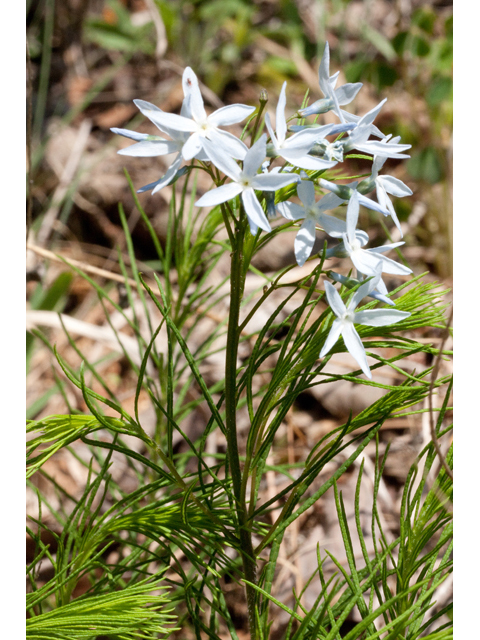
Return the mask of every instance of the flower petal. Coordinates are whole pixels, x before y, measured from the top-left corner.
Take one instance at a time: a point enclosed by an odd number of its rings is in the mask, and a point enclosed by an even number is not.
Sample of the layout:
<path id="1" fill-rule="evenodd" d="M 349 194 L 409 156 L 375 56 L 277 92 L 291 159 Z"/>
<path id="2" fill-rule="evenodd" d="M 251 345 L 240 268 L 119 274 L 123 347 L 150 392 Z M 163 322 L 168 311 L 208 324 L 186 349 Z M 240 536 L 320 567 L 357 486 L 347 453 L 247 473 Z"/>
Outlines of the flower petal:
<path id="1" fill-rule="evenodd" d="M 224 150 L 220 144 L 216 144 L 212 141 L 208 139 L 204 139 L 203 148 L 209 159 L 214 165 L 233 180 L 237 183 L 241 177 L 241 172 L 240 168 L 232 157 L 227 153 Z"/>
<path id="2" fill-rule="evenodd" d="M 319 355 L 320 358 L 324 357 L 332 348 L 336 343 L 341 334 L 342 330 L 342 321 L 339 319 L 335 319 L 332 324 L 330 331 L 326 339 L 321 351 Z"/>
<path id="3" fill-rule="evenodd" d="M 252 188 L 248 188 L 243 190 L 241 197 L 244 205 L 245 211 L 250 221 L 256 226 L 268 232 L 271 232 L 271 227 L 259 202 Z"/>
<path id="4" fill-rule="evenodd" d="M 298 183 L 297 188 L 297 193 L 300 199 L 305 207 L 313 207 L 315 204 L 315 190 L 313 182 L 307 179 L 303 179 Z"/>
<path id="5" fill-rule="evenodd" d="M 388 292 L 382 279 L 377 283 L 377 288 L 369 293 L 369 297 L 376 299 L 388 305 L 395 306 L 395 303 L 387 297 Z M 337 273 L 330 271 L 328 276 L 335 281 L 345 285 L 349 288 L 361 283 L 363 278 L 361 278 L 362 274 L 358 273 L 358 279 L 347 277 Z"/>
<path id="6" fill-rule="evenodd" d="M 186 101 L 186 110 L 189 114 L 189 117 L 194 119 L 197 122 L 203 122 L 208 118 L 204 106 L 204 102 L 199 88 L 197 76 L 190 67 L 186 67 L 183 74 L 182 81 L 184 93 Z"/>
<path id="7" fill-rule="evenodd" d="M 376 290 L 382 294 L 385 295 L 389 294 L 386 286 L 382 278 L 380 278 L 380 279 L 376 286 Z"/>
<path id="8" fill-rule="evenodd" d="M 388 211 L 392 219 L 400 232 L 400 236 L 403 237 L 403 233 L 402 229 L 391 200 L 384 189 L 381 183 L 380 184 L 377 177 L 376 183 L 377 187 L 377 196 L 380 206 Z"/>
<path id="9" fill-rule="evenodd" d="M 305 218 L 306 214 L 304 207 L 289 201 L 278 203 L 277 208 L 282 216 L 289 220 L 297 220 Z"/>
<path id="10" fill-rule="evenodd" d="M 404 265 L 397 262 L 381 254 L 377 254 L 382 262 L 382 270 L 386 273 L 397 275 L 409 275 L 413 271 Z"/>
<path id="11" fill-rule="evenodd" d="M 200 207 L 207 206 L 214 206 L 232 199 L 240 193 L 242 192 L 242 186 L 236 183 L 230 183 L 213 189 L 204 194 L 195 204 Z"/>
<path id="12" fill-rule="evenodd" d="M 150 117 L 150 112 L 154 112 L 165 113 L 161 109 L 152 103 L 139 99 L 134 99 L 133 102 L 142 113 L 144 115 L 146 115 L 146 117 Z"/>
<path id="13" fill-rule="evenodd" d="M 342 333 L 345 344 L 349 352 L 357 362 L 365 375 L 370 379 L 372 379 L 372 375 L 367 362 L 365 350 L 361 340 L 352 323 L 345 323 Z"/>
<path id="14" fill-rule="evenodd" d="M 363 85 L 363 83 L 347 83 L 335 90 L 335 92 L 339 105 L 346 105 L 350 103 L 356 96 Z"/>
<path id="15" fill-rule="evenodd" d="M 208 134 L 208 138 L 222 149 L 225 153 L 227 155 L 238 160 L 244 160 L 245 157 L 248 150 L 247 146 L 238 138 L 229 132 L 217 129 L 211 129 Z"/>
<path id="16" fill-rule="evenodd" d="M 180 115 L 168 113 L 161 111 L 152 111 L 148 114 L 142 110 L 143 113 L 157 126 L 161 129 L 163 127 L 167 127 L 173 131 L 186 132 L 193 132 L 198 129 L 198 125 L 192 119 L 186 118 Z"/>
<path id="17" fill-rule="evenodd" d="M 368 208 L 379 212 L 386 216 L 390 215 L 388 211 L 382 207 L 379 203 L 375 202 L 369 198 L 359 193 L 358 194 L 358 200 L 359 204 Z"/>
<path id="18" fill-rule="evenodd" d="M 386 144 L 380 141 L 370 140 L 356 142 L 354 146 L 356 149 L 367 153 L 387 158 L 402 159 L 411 158 L 408 154 L 402 153 L 412 147 L 410 145 L 396 144 L 398 145 Z"/>
<path id="19" fill-rule="evenodd" d="M 352 311 L 358 306 L 360 302 L 363 298 L 368 296 L 378 285 L 381 279 L 381 269 L 379 265 L 373 277 L 359 287 L 352 297 L 348 304 L 348 310 Z"/>
<path id="20" fill-rule="evenodd" d="M 336 114 L 339 118 L 342 123 L 346 122 L 345 121 L 343 114 L 343 112 L 340 108 L 340 106 L 338 102 L 337 95 L 335 91 L 332 91 L 331 96 L 333 103 L 334 104 L 333 109 Z M 334 85 L 333 83 L 332 88 L 333 90 Z"/>
<path id="21" fill-rule="evenodd" d="M 305 129 L 297 132 L 286 141 L 285 148 L 293 151 L 298 149 L 300 151 L 306 153 L 311 150 L 314 145 L 319 141 L 324 139 L 326 135 L 330 135 L 331 131 L 334 127 L 334 125 L 329 125 L 322 127 Z"/>
<path id="22" fill-rule="evenodd" d="M 263 134 L 251 148 L 247 152 L 243 160 L 243 174 L 251 178 L 256 175 L 259 168 L 266 158 L 266 134 Z"/>
<path id="23" fill-rule="evenodd" d="M 210 124 L 216 127 L 221 126 L 227 126 L 241 122 L 255 111 L 255 107 L 242 104 L 232 104 L 220 108 L 210 115 L 207 119 Z"/>
<path id="24" fill-rule="evenodd" d="M 400 321 L 409 317 L 411 313 L 403 311 L 390 309 L 371 309 L 368 310 L 356 312 L 354 318 L 354 322 L 360 324 L 368 326 L 376 327 L 390 325 Z"/>
<path id="25" fill-rule="evenodd" d="M 390 199 L 378 178 L 375 179 L 377 198 L 378 202 L 380 206 L 384 209 L 388 210 L 388 203 L 391 202 Z"/>
<path id="26" fill-rule="evenodd" d="M 161 180 L 158 181 L 154 186 L 152 193 L 152 195 L 154 194 L 173 181 L 183 161 L 182 153 L 178 153 L 178 154 Z"/>
<path id="27" fill-rule="evenodd" d="M 167 171 L 165 175 L 158 180 L 143 187 L 137 190 L 137 193 L 142 193 L 147 191 L 152 190 L 152 195 L 170 183 L 175 177 L 183 160 L 180 152 L 174 160 Z"/>
<path id="28" fill-rule="evenodd" d="M 198 133 L 193 133 L 187 140 L 184 144 L 182 148 L 182 153 L 184 160 L 188 161 L 195 157 L 202 149 L 205 138 L 204 138 Z"/>
<path id="29" fill-rule="evenodd" d="M 380 156 L 376 155 L 373 160 L 371 177 L 375 180 L 378 176 L 379 171 L 381 170 L 387 159 L 387 158 Z"/>
<path id="30" fill-rule="evenodd" d="M 403 241 L 399 242 L 398 242 L 369 249 L 370 252 L 375 253 L 383 253 L 403 245 L 406 243 Z"/>
<path id="31" fill-rule="evenodd" d="M 366 250 L 358 249 L 350 253 L 350 258 L 358 271 L 369 276 L 374 276 L 382 263 L 380 255 L 375 255 Z"/>
<path id="32" fill-rule="evenodd" d="M 358 122 L 358 126 L 371 125 L 387 100 L 386 98 L 383 100 L 363 116 L 362 116 Z"/>
<path id="33" fill-rule="evenodd" d="M 330 97 L 329 70 L 330 56 L 328 40 L 325 44 L 324 51 L 322 57 L 319 68 L 319 82 L 320 88 L 322 92 L 325 97 Z"/>
<path id="34" fill-rule="evenodd" d="M 316 207 L 320 213 L 322 211 L 332 210 L 344 202 L 342 199 L 333 193 L 328 193 L 324 196 L 317 202 Z"/>
<path id="35" fill-rule="evenodd" d="M 295 239 L 294 246 L 295 255 L 298 266 L 303 266 L 306 260 L 311 254 L 315 240 L 315 225 L 314 221 L 310 219 L 306 219 L 301 226 L 300 230 L 299 230 Z"/>
<path id="36" fill-rule="evenodd" d="M 351 113 L 341 110 L 346 122 L 346 123 L 350 123 L 354 124 L 358 126 L 359 121 L 361 120 L 361 117 Z M 384 138 L 384 135 L 375 125 L 371 124 L 370 127 L 370 134 L 376 136 L 380 138 Z"/>
<path id="37" fill-rule="evenodd" d="M 137 141 L 146 140 L 149 136 L 148 134 L 140 133 L 133 131 L 125 129 L 119 128 L 109 128 L 114 133 Z"/>
<path id="38" fill-rule="evenodd" d="M 347 209 L 346 223 L 347 237 L 350 244 L 354 242 L 355 238 L 355 233 L 359 215 L 359 205 L 358 192 L 354 191 L 349 201 Z"/>
<path id="39" fill-rule="evenodd" d="M 277 150 L 278 150 L 280 146 L 277 139 L 272 126 L 269 114 L 267 113 L 265 116 L 265 123 L 273 145 L 276 151 Z"/>
<path id="40" fill-rule="evenodd" d="M 382 185 L 386 192 L 394 196 L 398 197 L 402 197 L 412 195 L 413 191 L 406 185 L 400 180 L 392 176 L 385 175 L 387 176 L 379 176 L 377 179 Z"/>
<path id="41" fill-rule="evenodd" d="M 286 82 L 284 82 L 282 88 L 277 105 L 276 112 L 276 131 L 278 140 L 280 145 L 284 143 L 286 137 L 287 127 L 285 115 L 286 99 Z"/>
<path id="42" fill-rule="evenodd" d="M 309 156 L 306 152 L 303 154 L 299 153 L 298 150 L 292 151 L 288 149 L 279 149 L 278 154 L 293 165 L 304 169 L 317 171 L 331 168 L 337 164 L 337 161 L 331 161 L 320 158 Z"/>
<path id="43" fill-rule="evenodd" d="M 353 130 L 357 125 L 353 123 L 342 123 L 323 125 L 316 124 L 302 125 L 289 125 L 288 130 L 292 132 L 296 133 L 308 130 L 315 130 L 319 135 L 319 139 L 322 139 L 330 135 L 337 135 L 340 133 Z M 297 112 L 302 115 L 301 111 Z"/>
<path id="44" fill-rule="evenodd" d="M 166 155 L 178 151 L 178 143 L 174 141 L 160 140 L 156 141 L 152 140 L 142 140 L 142 141 L 120 150 L 117 153 L 121 155 L 140 157 L 152 157 Z"/>
<path id="45" fill-rule="evenodd" d="M 376 289 L 369 294 L 370 297 L 379 301 L 385 304 L 392 305 L 390 306 L 395 306 L 395 303 L 383 294 L 378 292 Z"/>
<path id="46" fill-rule="evenodd" d="M 346 223 L 339 219 L 329 215 L 319 212 L 316 217 L 319 223 L 323 228 L 326 233 L 332 237 L 337 238 L 341 238 L 346 231 Z"/>
<path id="47" fill-rule="evenodd" d="M 352 132 L 348 138 L 344 138 L 341 142 L 342 142 L 344 147 L 344 151 L 349 151 L 353 149 L 359 149 L 361 144 L 367 141 L 371 133 L 371 127 L 366 125 L 357 125 L 357 126 Z"/>
<path id="48" fill-rule="evenodd" d="M 356 240 L 359 241 L 361 247 L 365 246 L 368 242 L 369 238 L 367 233 L 361 230 L 356 230 L 355 233 Z"/>
<path id="49" fill-rule="evenodd" d="M 157 126 L 160 130 L 173 138 L 175 138 L 179 136 L 178 130 L 170 128 L 166 125 L 160 126 L 158 122 L 153 118 L 157 115 L 160 115 L 165 113 L 159 108 L 155 105 L 146 101 L 138 99 L 134 99 L 133 102 L 141 112 L 144 115 Z"/>
<path id="50" fill-rule="evenodd" d="M 267 174 L 263 174 L 255 175 L 252 180 L 252 187 L 256 189 L 267 191 L 275 191 L 299 180 L 298 174 L 294 174 L 276 173 L 277 174 L 269 173 Z"/>
<path id="51" fill-rule="evenodd" d="M 337 317 L 342 317 L 346 313 L 347 309 L 340 296 L 338 292 L 333 285 L 329 282 L 325 280 L 325 289 L 328 301 L 333 311 Z"/>
<path id="52" fill-rule="evenodd" d="M 335 88 L 340 72 L 341 71 L 338 71 L 333 74 L 333 75 L 329 77 L 329 82 L 332 93 Z"/>

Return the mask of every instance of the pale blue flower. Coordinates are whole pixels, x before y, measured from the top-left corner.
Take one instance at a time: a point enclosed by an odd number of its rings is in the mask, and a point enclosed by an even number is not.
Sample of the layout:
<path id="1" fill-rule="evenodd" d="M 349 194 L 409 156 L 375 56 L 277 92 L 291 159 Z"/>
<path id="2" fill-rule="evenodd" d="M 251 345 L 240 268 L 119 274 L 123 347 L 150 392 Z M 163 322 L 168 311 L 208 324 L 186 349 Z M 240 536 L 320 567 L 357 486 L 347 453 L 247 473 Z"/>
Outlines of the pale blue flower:
<path id="1" fill-rule="evenodd" d="M 359 273 L 359 278 L 354 278 L 350 276 L 345 276 L 332 271 L 328 271 L 327 276 L 336 282 L 338 282 L 348 288 L 352 288 L 360 284 L 365 280 L 365 276 Z M 380 292 L 378 288 L 371 291 L 368 296 L 379 301 L 391 306 L 395 306 L 395 302 Z"/>
<path id="2" fill-rule="evenodd" d="M 335 136 L 339 134 L 353 130 L 356 125 L 351 123 L 340 123 L 338 124 L 320 125 L 316 124 L 308 125 L 291 125 L 288 130 L 293 132 L 316 131 L 319 135 L 318 139 L 309 152 L 310 156 L 320 157 L 325 161 L 333 161 L 342 162 L 344 149 L 342 142 L 338 140 L 331 142 L 324 136 Z"/>
<path id="3" fill-rule="evenodd" d="M 263 194 L 264 199 L 265 197 L 267 218 L 277 218 L 277 209 L 275 203 L 275 192 L 269 191 L 264 191 Z M 283 173 L 291 173 L 295 167 L 289 166 L 280 167 L 278 166 L 271 169 L 270 174 Z M 266 174 L 269 173 L 269 169 L 271 162 L 270 158 L 261 164 L 261 171 Z M 295 174 L 297 181 L 299 175 Z"/>
<path id="4" fill-rule="evenodd" d="M 340 141 L 344 148 L 344 154 L 354 149 L 374 155 L 380 155 L 386 158 L 392 158 L 403 159 L 411 157 L 403 152 L 412 147 L 411 145 L 403 144 L 388 144 L 381 133 L 372 123 L 387 100 L 386 98 L 375 107 L 357 121 L 355 129 L 345 138 Z M 378 132 L 383 139 L 382 141 L 373 140 L 369 140 L 370 135 L 378 135 Z"/>
<path id="5" fill-rule="evenodd" d="M 335 128 L 335 125 L 327 125 L 314 129 L 306 129 L 299 132 L 287 139 L 287 125 L 285 116 L 286 96 L 286 82 L 284 82 L 279 98 L 276 111 L 276 134 L 273 130 L 268 112 L 265 117 L 265 121 L 271 140 L 271 145 L 268 145 L 267 150 L 269 155 L 282 157 L 292 164 L 303 169 L 314 170 L 324 170 L 335 166 L 336 161 L 329 161 L 308 155 L 308 153 L 318 140 L 323 139 L 326 135 L 330 135 Z"/>
<path id="6" fill-rule="evenodd" d="M 374 276 L 378 271 L 398 275 L 407 275 L 412 273 L 411 269 L 381 254 L 404 244 L 403 242 L 367 249 L 362 249 L 368 243 L 368 236 L 365 232 L 356 229 L 359 215 L 359 195 L 355 190 L 347 207 L 345 230 L 341 232 L 342 241 L 337 247 L 327 250 L 327 257 L 349 257 L 359 273 L 369 276 Z M 340 238 L 339 227 L 343 222 L 337 220 L 335 228 L 330 230 L 324 223 L 324 230 L 333 237 Z M 387 292 L 384 283 L 380 280 L 380 293 L 384 294 Z"/>
<path id="7" fill-rule="evenodd" d="M 333 194 L 328 194 L 322 198 L 317 202 L 315 202 L 315 191 L 313 183 L 307 179 L 302 179 L 297 186 L 297 193 L 303 205 L 300 205 L 287 201 L 278 204 L 277 208 L 281 215 L 290 220 L 304 220 L 296 236 L 294 244 L 294 248 L 296 260 L 299 266 L 302 266 L 311 254 L 315 240 L 315 230 L 317 225 L 323 226 L 327 218 L 331 218 L 331 216 L 326 216 L 323 212 L 334 208 L 343 202 L 342 200 Z M 342 221 L 338 221 L 339 225 L 343 225 Z M 302 175 L 307 178 L 306 174 Z"/>
<path id="8" fill-rule="evenodd" d="M 365 194 L 376 188 L 377 197 L 379 204 L 389 212 L 402 237 L 403 237 L 402 229 L 391 200 L 387 194 L 390 194 L 396 197 L 402 197 L 412 195 L 412 190 L 400 180 L 392 176 L 386 175 L 378 175 L 388 157 L 381 155 L 375 155 L 372 167 L 372 175 L 358 184 L 358 192 Z M 381 141 L 386 144 L 395 144 L 400 140 L 399 136 L 391 139 L 391 134 Z"/>
<path id="9" fill-rule="evenodd" d="M 303 117 L 315 114 L 325 113 L 333 109 L 336 114 L 342 123 L 346 122 L 345 117 L 345 112 L 339 107 L 350 103 L 355 97 L 362 86 L 362 83 L 347 83 L 336 89 L 335 86 L 338 79 L 339 72 L 330 77 L 329 73 L 330 55 L 328 42 L 326 42 L 323 55 L 319 67 L 319 85 L 324 98 L 315 102 L 307 108 L 299 110 L 298 113 Z"/>
<path id="10" fill-rule="evenodd" d="M 219 129 L 220 126 L 228 126 L 240 122 L 255 111 L 255 107 L 239 104 L 225 106 L 208 115 L 205 110 L 196 75 L 191 68 L 187 66 L 183 75 L 183 84 L 185 95 L 185 108 L 184 113 L 180 115 L 157 111 L 150 114 L 150 119 L 162 130 L 173 132 L 190 134 L 182 147 L 182 156 L 187 161 L 197 157 L 200 152 L 205 149 L 205 140 L 209 140 L 217 145 L 219 152 L 223 155 L 242 160 L 245 156 L 247 148 L 240 140 L 230 133 Z"/>
<path id="11" fill-rule="evenodd" d="M 173 140 L 165 140 L 161 137 L 138 133 L 123 129 L 111 128 L 112 132 L 119 134 L 137 141 L 137 143 L 121 150 L 117 153 L 124 155 L 138 157 L 151 157 L 165 155 L 172 153 L 177 154 L 164 176 L 158 180 L 145 186 L 138 190 L 139 194 L 152 189 L 152 195 L 172 182 L 180 176 L 183 161 L 182 150 L 189 136 L 188 133 L 175 131 L 164 126 L 161 129 L 155 121 L 154 114 L 164 113 L 161 109 L 150 103 L 142 100 L 133 100 L 141 112 L 148 118 L 164 133 L 170 136 Z M 187 106 L 185 98 L 182 105 L 182 113 L 187 113 Z M 202 160 L 209 160 L 204 153 L 199 153 L 198 158 Z"/>
<path id="12" fill-rule="evenodd" d="M 357 191 L 358 182 L 353 182 L 346 185 L 342 185 L 331 182 L 324 179 L 320 179 L 319 184 L 321 187 L 333 193 L 343 200 L 350 200 L 354 193 L 356 193 L 358 198 L 358 202 L 365 207 L 379 212 L 386 216 L 390 215 L 389 211 L 378 203 L 375 202 Z"/>
<path id="13" fill-rule="evenodd" d="M 220 154 L 240 159 L 244 158 L 247 151 L 246 145 L 230 133 L 219 130 L 217 126 L 233 124 L 242 120 L 253 112 L 255 108 L 244 105 L 231 105 L 218 110 L 209 116 L 205 112 L 197 78 L 191 68 L 187 67 L 184 72 L 182 81 L 184 93 L 184 98 L 180 115 L 166 113 L 154 105 L 143 100 L 133 100 L 140 111 L 156 125 L 158 129 L 173 139 L 167 140 L 158 136 L 137 133 L 125 129 L 111 128 L 113 132 L 135 140 L 136 144 L 119 151 L 118 154 L 140 157 L 152 157 L 177 153 L 164 177 L 139 189 L 139 193 L 151 190 L 153 195 L 165 186 L 174 182 L 186 170 L 182 168 L 183 161 L 195 158 L 204 161 L 210 161 L 204 150 L 204 142 L 207 138 L 214 141 L 218 146 Z"/>
<path id="14" fill-rule="evenodd" d="M 372 374 L 367 362 L 365 350 L 359 335 L 353 325 L 358 324 L 375 327 L 390 325 L 405 319 L 412 314 L 408 312 L 390 309 L 373 309 L 355 312 L 356 308 L 362 299 L 370 294 L 376 287 L 380 278 L 379 271 L 373 278 L 362 285 L 353 295 L 350 301 L 345 305 L 340 296 L 332 284 L 326 281 L 325 286 L 326 295 L 331 308 L 336 316 L 319 356 L 322 359 L 333 347 L 341 335 L 347 349 L 360 366 L 363 372 L 371 380 Z"/>
<path id="15" fill-rule="evenodd" d="M 254 190 L 269 191 L 275 191 L 299 180 L 298 174 L 289 175 L 282 173 L 257 173 L 265 159 L 266 153 L 266 134 L 263 134 L 255 144 L 247 152 L 243 161 L 243 170 L 237 165 L 235 161 L 222 153 L 218 146 L 207 140 L 205 147 L 206 153 L 215 165 L 225 174 L 231 178 L 233 182 L 220 186 L 206 193 L 196 202 L 196 206 L 214 206 L 240 195 L 245 211 L 247 215 L 252 233 L 256 233 L 258 227 L 268 232 L 271 231 L 271 227 L 256 195 Z"/>
<path id="16" fill-rule="evenodd" d="M 318 152 L 322 154 L 322 157 L 326 160 L 335 160 L 339 162 L 343 162 L 343 156 L 344 148 L 340 140 L 338 140 L 331 142 L 325 139 L 318 142 L 317 144 L 311 152 L 314 154 Z"/>

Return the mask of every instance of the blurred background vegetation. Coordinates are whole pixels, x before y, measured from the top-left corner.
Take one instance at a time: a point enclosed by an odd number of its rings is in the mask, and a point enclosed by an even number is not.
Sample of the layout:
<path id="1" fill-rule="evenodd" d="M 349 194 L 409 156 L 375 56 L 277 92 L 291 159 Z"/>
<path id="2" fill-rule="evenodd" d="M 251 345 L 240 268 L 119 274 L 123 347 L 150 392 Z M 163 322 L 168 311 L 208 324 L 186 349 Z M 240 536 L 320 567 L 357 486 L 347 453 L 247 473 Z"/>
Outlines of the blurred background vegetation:
<path id="1" fill-rule="evenodd" d="M 203 90 L 208 107 L 236 101 L 256 104 L 261 87 L 270 91 L 272 108 L 284 80 L 289 81 L 289 92 L 301 99 L 307 87 L 313 100 L 320 97 L 317 79 L 318 64 L 327 38 L 331 49 L 331 74 L 340 68 L 347 81 L 364 83 L 362 94 L 370 99 L 365 105 L 357 102 L 350 106 L 363 113 L 385 96 L 389 99 L 377 122 L 385 133 L 401 134 L 403 142 L 412 144 L 411 159 L 405 164 L 407 180 L 415 195 L 396 202 L 400 219 L 405 222 L 417 204 L 422 207 L 408 239 L 428 268 L 444 278 L 451 276 L 452 4 L 446 0 L 427 2 L 420 0 L 206 0 L 27 0 L 28 43 L 30 58 L 32 188 L 30 202 L 31 218 L 41 217 L 58 181 L 43 161 L 47 141 L 62 127 L 89 117 L 92 122 L 91 135 L 99 145 L 112 140 L 108 126 L 126 126 L 137 111 L 130 101 L 137 96 L 173 110 L 181 104 L 177 81 L 184 66 L 192 66 L 204 85 Z M 59 220 L 67 225 L 76 205 L 67 203 L 70 187 Z M 105 202 L 95 202 L 105 212 L 109 221 L 116 223 Z"/>

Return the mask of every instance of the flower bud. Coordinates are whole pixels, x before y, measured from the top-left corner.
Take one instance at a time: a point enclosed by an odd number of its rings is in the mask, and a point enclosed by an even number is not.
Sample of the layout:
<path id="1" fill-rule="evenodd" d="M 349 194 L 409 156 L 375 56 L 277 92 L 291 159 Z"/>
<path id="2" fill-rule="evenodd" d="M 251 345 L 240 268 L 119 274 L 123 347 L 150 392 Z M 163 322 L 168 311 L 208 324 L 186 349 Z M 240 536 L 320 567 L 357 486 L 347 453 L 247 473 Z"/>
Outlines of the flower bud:
<path id="1" fill-rule="evenodd" d="M 320 186 L 327 189 L 332 192 L 339 197 L 344 200 L 349 200 L 354 192 L 352 188 L 346 185 L 342 185 L 334 183 L 321 179 L 319 182 Z"/>
<path id="2" fill-rule="evenodd" d="M 304 117 L 316 114 L 321 114 L 325 113 L 329 111 L 333 108 L 334 104 L 333 100 L 328 98 L 324 98 L 317 101 L 308 107 L 298 110 L 299 116 Z"/>
<path id="3" fill-rule="evenodd" d="M 376 184 L 375 180 L 371 175 L 360 182 L 357 187 L 357 191 L 362 194 L 365 195 L 370 192 L 376 188 Z"/>

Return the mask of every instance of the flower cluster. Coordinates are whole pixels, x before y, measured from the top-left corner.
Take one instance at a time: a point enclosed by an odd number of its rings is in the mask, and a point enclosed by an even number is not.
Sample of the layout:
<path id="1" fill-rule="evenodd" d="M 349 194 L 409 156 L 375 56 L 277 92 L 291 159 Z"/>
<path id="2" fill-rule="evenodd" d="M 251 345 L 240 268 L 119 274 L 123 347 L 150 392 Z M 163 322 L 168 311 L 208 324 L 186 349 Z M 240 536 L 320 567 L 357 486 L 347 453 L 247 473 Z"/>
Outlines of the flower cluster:
<path id="1" fill-rule="evenodd" d="M 297 264 L 301 267 L 312 254 L 317 229 L 321 229 L 339 243 L 327 250 L 326 257 L 348 257 L 356 271 L 356 279 L 328 271 L 327 276 L 349 288 L 358 287 L 346 306 L 332 283 L 325 281 L 326 297 L 336 317 L 319 356 L 328 354 L 341 335 L 348 350 L 356 360 L 367 377 L 372 378 L 362 343 L 353 325 L 384 326 L 403 320 L 411 314 L 393 309 L 382 274 L 408 275 L 412 270 L 384 255 L 404 242 L 366 249 L 368 234 L 357 228 L 360 205 L 390 217 L 401 233 L 401 228 L 389 195 L 400 197 L 412 194 L 411 190 L 397 178 L 379 173 L 388 158 L 405 159 L 410 145 L 400 144 L 399 137 L 386 136 L 373 124 L 386 99 L 360 118 L 339 108 L 350 103 L 362 87 L 361 83 L 348 83 L 336 88 L 339 72 L 329 76 L 329 46 L 327 42 L 319 69 L 319 85 L 324 98 L 297 112 L 300 119 L 332 111 L 338 118 L 339 124 L 300 124 L 289 126 L 286 117 L 286 81 L 282 88 L 276 110 L 275 129 L 269 114 L 265 114 L 266 133 L 261 134 L 251 147 L 223 128 L 243 121 L 254 114 L 256 108 L 241 104 L 225 106 L 207 115 L 195 73 L 188 67 L 183 74 L 184 97 L 180 115 L 165 112 L 144 100 L 134 100 L 136 106 L 167 138 L 114 128 L 113 132 L 134 140 L 135 144 L 118 152 L 124 155 L 139 156 L 156 156 L 176 154 L 164 177 L 138 190 L 156 192 L 179 178 L 189 168 L 183 164 L 197 160 L 204 168 L 209 163 L 226 176 L 196 202 L 197 206 L 215 206 L 240 197 L 252 233 L 272 231 L 268 216 L 279 214 L 288 220 L 302 223 L 293 242 Z M 353 150 L 371 155 L 373 159 L 371 175 L 360 182 L 341 184 L 317 177 L 342 161 L 345 155 Z M 300 204 L 283 199 L 275 206 L 275 192 L 295 183 Z M 387 304 L 390 308 L 354 312 L 360 301 L 368 296 Z M 348 204 L 344 220 L 329 213 L 344 203 Z M 283 159 L 283 166 L 271 168 L 270 163 L 277 158 Z M 316 200 L 316 187 L 327 193 Z M 366 196 L 375 191 L 377 201 Z M 328 137 L 337 136 L 332 142 Z"/>

